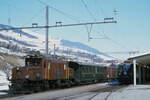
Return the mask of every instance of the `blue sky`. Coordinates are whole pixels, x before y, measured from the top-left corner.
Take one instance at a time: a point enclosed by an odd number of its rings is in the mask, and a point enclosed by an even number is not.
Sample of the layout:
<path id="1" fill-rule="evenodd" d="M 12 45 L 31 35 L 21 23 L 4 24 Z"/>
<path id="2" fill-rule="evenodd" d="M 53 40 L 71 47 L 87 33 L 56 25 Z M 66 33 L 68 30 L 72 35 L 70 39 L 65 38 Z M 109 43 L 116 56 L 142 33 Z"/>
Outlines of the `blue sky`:
<path id="1" fill-rule="evenodd" d="M 117 24 L 107 24 L 95 25 L 92 27 L 91 36 L 95 38 L 95 37 L 100 38 L 104 37 L 103 33 L 111 39 L 94 39 L 89 42 L 87 38 L 87 31 L 85 26 L 68 27 L 62 28 L 53 28 L 48 31 L 52 37 L 57 38 L 80 42 L 87 44 L 103 52 L 132 51 L 149 52 L 150 48 L 149 44 L 150 42 L 149 38 L 150 36 L 150 12 L 149 14 L 150 8 L 150 0 L 84 0 L 89 10 L 92 13 L 92 17 L 83 4 L 82 0 L 40 0 L 51 6 L 60 10 L 61 11 L 67 13 L 64 15 L 53 9 L 49 8 L 49 21 L 50 25 L 55 25 L 55 22 L 60 21 L 64 24 L 76 23 L 81 22 L 92 22 L 95 18 L 97 22 L 98 21 L 103 21 L 103 18 L 108 17 L 115 17 L 118 22 Z M 8 19 L 10 16 L 11 20 L 10 25 L 19 27 L 24 26 L 31 26 L 31 24 L 36 22 L 40 25 L 45 25 L 45 6 L 37 0 L 0 0 L 0 20 L 1 24 L 8 24 Z M 120 54 L 112 54 L 117 58 L 126 58 L 130 55 Z M 114 15 L 113 10 L 116 8 L 118 11 L 117 15 Z M 40 34 L 44 34 L 44 30 L 32 30 L 42 33 Z"/>

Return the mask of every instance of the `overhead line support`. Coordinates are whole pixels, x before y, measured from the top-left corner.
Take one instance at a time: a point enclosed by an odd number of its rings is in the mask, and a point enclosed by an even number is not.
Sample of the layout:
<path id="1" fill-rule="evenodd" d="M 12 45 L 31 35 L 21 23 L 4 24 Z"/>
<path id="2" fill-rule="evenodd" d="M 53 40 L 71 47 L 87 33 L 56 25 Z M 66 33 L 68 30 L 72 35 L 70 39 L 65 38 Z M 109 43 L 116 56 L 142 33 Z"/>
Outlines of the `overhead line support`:
<path id="1" fill-rule="evenodd" d="M 46 6 L 46 37 L 45 38 L 46 42 L 45 47 L 46 48 L 45 51 L 47 57 L 48 55 L 48 39 L 49 37 L 48 38 L 49 26 L 48 28 L 49 24 L 49 16 L 48 18 L 49 14 L 48 11 L 49 13 L 49 8 L 50 7 Z"/>
<path id="2" fill-rule="evenodd" d="M 30 27 L 22 27 L 10 28 L 6 28 L 0 29 L 0 31 L 5 30 L 9 30 L 22 29 L 28 29 L 41 28 L 53 28 L 62 27 L 73 26 L 77 26 L 88 25 L 101 24 L 115 23 L 117 23 L 117 21 L 105 21 L 103 22 L 92 22 L 84 23 L 72 24 L 58 25 L 48 26 L 44 26 Z"/>

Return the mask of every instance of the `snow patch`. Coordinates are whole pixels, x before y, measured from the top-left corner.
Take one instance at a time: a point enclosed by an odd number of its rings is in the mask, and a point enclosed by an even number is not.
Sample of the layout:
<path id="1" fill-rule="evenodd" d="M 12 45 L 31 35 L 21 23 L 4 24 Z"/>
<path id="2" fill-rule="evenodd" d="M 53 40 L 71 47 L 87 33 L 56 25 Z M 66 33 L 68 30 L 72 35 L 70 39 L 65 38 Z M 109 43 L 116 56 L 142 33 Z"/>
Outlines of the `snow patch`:
<path id="1" fill-rule="evenodd" d="M 6 74 L 2 71 L 0 69 L 0 90 L 8 90 L 9 89 L 8 84 L 9 86 L 9 80 L 8 82 Z"/>
<path id="2" fill-rule="evenodd" d="M 4 47 L 9 49 L 0 48 L 0 52 L 17 55 L 21 56 L 20 55 L 24 56 L 27 52 L 32 51 L 39 51 L 42 53 L 44 53 L 45 49 L 45 36 L 41 34 L 34 32 L 33 32 L 30 30 L 24 29 L 20 29 L 22 30 L 6 31 L 0 31 L 0 45 L 6 46 Z M 51 55 L 54 54 L 54 44 L 56 48 L 56 55 L 60 56 L 64 56 L 70 58 L 68 59 L 72 59 L 75 61 L 79 61 L 87 63 L 101 63 L 105 61 L 103 60 L 111 60 L 113 59 L 106 54 L 101 52 L 87 45 L 83 44 L 79 42 L 73 42 L 66 40 L 60 39 L 56 39 L 49 37 L 49 50 Z M 0 24 L 0 28 L 10 28 L 11 26 Z M 8 50 L 11 48 L 13 50 Z M 16 50 L 18 52 L 13 52 Z"/>

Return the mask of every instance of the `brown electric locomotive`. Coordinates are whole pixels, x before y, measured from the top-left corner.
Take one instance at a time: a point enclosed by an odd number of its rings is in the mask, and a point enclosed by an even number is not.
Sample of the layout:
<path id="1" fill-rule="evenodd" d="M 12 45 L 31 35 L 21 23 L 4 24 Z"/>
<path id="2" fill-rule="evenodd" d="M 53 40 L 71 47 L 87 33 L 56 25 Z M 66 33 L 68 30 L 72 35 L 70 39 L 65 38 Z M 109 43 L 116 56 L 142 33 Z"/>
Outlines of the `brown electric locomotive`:
<path id="1" fill-rule="evenodd" d="M 24 90 L 30 89 L 31 90 L 35 90 L 48 89 L 51 87 L 69 86 L 72 84 L 73 75 L 74 73 L 73 69 L 69 67 L 68 63 L 66 61 L 50 59 L 51 58 L 41 56 L 37 56 L 33 55 L 35 56 L 27 56 L 25 59 L 25 67 L 19 67 L 12 69 L 12 73 L 11 84 L 10 89 L 14 91 Z"/>

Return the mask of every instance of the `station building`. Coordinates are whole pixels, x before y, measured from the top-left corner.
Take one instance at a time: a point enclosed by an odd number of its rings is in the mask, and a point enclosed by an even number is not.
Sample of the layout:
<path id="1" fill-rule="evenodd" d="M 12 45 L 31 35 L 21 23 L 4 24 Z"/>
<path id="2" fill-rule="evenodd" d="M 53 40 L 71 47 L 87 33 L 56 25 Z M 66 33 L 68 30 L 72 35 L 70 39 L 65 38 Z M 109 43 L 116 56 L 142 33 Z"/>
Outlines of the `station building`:
<path id="1" fill-rule="evenodd" d="M 149 54 L 145 54 L 129 58 L 128 61 L 128 62 L 133 63 L 133 72 L 134 76 L 133 74 L 134 78 L 133 76 L 134 84 L 134 85 L 139 84 L 150 84 L 150 52 Z"/>

